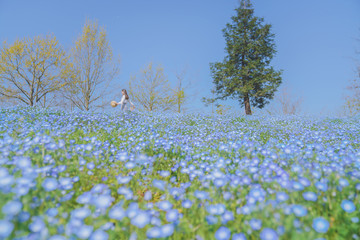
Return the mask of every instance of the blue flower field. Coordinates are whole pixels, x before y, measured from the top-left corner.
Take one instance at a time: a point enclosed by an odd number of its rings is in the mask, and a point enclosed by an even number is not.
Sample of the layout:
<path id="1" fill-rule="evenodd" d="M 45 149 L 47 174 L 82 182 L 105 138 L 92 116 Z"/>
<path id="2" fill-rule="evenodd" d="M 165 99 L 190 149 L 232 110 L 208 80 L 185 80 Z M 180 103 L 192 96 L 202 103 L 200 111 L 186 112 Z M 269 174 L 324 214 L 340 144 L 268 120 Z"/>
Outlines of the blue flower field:
<path id="1" fill-rule="evenodd" d="M 345 118 L 275 117 L 214 116 L 201 114 L 176 115 L 171 114 L 128 112 L 100 113 L 68 112 L 48 109 L 30 108 L 2 108 L 0 112 L 0 239 L 48 239 L 52 240 L 81 239 L 101 240 L 112 239 L 172 239 L 221 240 L 260 239 L 264 240 L 287 239 L 305 240 L 322 239 L 360 239 L 360 117 Z"/>

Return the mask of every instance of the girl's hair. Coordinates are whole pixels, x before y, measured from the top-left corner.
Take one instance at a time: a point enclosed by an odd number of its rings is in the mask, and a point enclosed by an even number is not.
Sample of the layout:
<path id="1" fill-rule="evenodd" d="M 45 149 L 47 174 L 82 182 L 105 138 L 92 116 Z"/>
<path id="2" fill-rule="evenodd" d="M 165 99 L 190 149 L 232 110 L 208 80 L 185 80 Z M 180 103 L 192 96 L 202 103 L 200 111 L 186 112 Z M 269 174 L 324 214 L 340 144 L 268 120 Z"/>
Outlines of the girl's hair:
<path id="1" fill-rule="evenodd" d="M 126 89 L 122 89 L 122 91 L 123 91 L 125 95 L 125 99 L 128 100 L 129 98 L 128 94 L 127 93 Z"/>

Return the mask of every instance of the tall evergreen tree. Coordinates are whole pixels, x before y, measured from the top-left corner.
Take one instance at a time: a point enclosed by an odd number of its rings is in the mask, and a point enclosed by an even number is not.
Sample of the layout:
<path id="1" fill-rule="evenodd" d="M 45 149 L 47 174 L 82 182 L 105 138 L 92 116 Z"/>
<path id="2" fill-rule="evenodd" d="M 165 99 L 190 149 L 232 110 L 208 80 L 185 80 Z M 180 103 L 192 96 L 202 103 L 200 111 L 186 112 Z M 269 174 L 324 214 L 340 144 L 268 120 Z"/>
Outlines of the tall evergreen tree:
<path id="1" fill-rule="evenodd" d="M 281 82 L 281 75 L 282 71 L 275 71 L 273 67 L 269 65 L 275 53 L 274 35 L 271 31 L 271 24 L 263 24 L 264 19 L 254 16 L 254 10 L 250 0 L 241 0 L 240 5 L 236 10 L 236 15 L 232 17 L 232 23 L 226 25 L 223 32 L 226 42 L 226 49 L 227 55 L 222 62 L 211 63 L 210 67 L 214 85 L 215 84 L 217 99 L 225 99 L 230 98 L 239 100 L 241 106 L 245 106 L 245 113 L 251 116 L 251 105 L 255 107 L 262 108 L 273 98 L 274 94 Z"/>

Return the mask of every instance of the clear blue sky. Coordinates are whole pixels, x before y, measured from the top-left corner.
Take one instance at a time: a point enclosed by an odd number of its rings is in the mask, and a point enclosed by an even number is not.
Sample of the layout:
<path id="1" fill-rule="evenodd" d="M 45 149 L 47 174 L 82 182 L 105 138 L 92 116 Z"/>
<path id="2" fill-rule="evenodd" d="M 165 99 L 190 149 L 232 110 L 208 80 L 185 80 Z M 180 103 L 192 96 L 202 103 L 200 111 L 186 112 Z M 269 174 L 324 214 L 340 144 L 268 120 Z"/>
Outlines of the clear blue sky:
<path id="1" fill-rule="evenodd" d="M 86 19 L 96 20 L 107 29 L 109 40 L 115 54 L 121 57 L 121 72 L 118 81 L 120 89 L 127 86 L 128 79 L 151 61 L 162 65 L 170 81 L 175 81 L 174 73 L 186 67 L 188 77 L 196 93 L 191 108 L 200 110 L 205 107 L 200 100 L 204 96 L 210 96 L 210 90 L 213 85 L 209 68 L 209 62 L 222 61 L 225 55 L 225 41 L 221 32 L 234 13 L 234 8 L 238 7 L 238 0 L 184 0 L 180 1 L 160 0 L 108 0 L 104 1 L 84 0 L 71 1 L 67 0 L 56 1 L 42 0 L 0 0 L 0 42 L 6 40 L 11 43 L 17 38 L 30 37 L 53 33 L 66 50 L 70 48 L 81 31 Z M 299 1 L 279 0 L 252 0 L 256 16 L 263 17 L 266 23 L 272 24 L 278 52 L 272 63 L 278 69 L 284 69 L 283 82 L 292 89 L 294 96 L 302 96 L 304 113 L 312 114 L 325 113 L 337 113 L 344 101 L 345 89 L 351 79 L 355 78 L 355 51 L 360 49 L 360 42 L 355 40 L 360 37 L 360 0 L 303 0 Z M 244 113 L 244 110 L 234 101 L 223 102 Z"/>

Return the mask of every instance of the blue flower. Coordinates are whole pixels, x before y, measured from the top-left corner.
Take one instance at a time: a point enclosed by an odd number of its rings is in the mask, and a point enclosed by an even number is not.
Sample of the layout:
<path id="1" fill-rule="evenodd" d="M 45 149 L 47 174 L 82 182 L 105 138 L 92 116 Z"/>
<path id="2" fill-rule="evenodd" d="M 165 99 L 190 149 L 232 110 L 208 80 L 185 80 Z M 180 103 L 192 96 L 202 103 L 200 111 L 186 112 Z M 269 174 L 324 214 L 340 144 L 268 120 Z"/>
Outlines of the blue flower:
<path id="1" fill-rule="evenodd" d="M 192 201 L 191 201 L 187 199 L 185 199 L 184 201 L 183 199 L 182 206 L 182 207 L 187 208 L 191 208 L 192 204 Z"/>
<path id="2" fill-rule="evenodd" d="M 54 178 L 47 178 L 43 181 L 42 185 L 46 192 L 47 191 L 52 191 L 56 189 L 57 189 L 58 185 L 58 183 L 56 179 Z"/>
<path id="3" fill-rule="evenodd" d="M 20 201 L 14 200 L 16 201 L 12 201 L 8 202 L 4 205 L 2 209 L 3 213 L 7 215 L 12 217 L 13 216 L 17 215 L 21 211 L 22 207 L 22 203 Z"/>
<path id="4" fill-rule="evenodd" d="M 89 240 L 107 240 L 109 237 L 108 233 L 107 233 L 102 230 L 98 229 L 99 230 L 94 231 L 91 235 Z"/>
<path id="5" fill-rule="evenodd" d="M 270 228 L 265 228 L 261 231 L 260 235 L 260 239 L 263 240 L 277 240 L 279 239 L 278 235 L 276 231 Z"/>
<path id="6" fill-rule="evenodd" d="M 168 222 L 173 222 L 178 220 L 179 214 L 177 209 L 172 209 L 168 211 L 166 215 L 166 218 Z"/>
<path id="7" fill-rule="evenodd" d="M 138 228 L 142 228 L 146 226 L 146 225 L 150 223 L 150 216 L 147 212 L 143 211 L 139 211 L 131 220 L 131 224 L 138 227 Z"/>
<path id="8" fill-rule="evenodd" d="M 153 186 L 159 189 L 164 191 L 166 186 L 166 182 L 162 180 L 158 180 L 154 179 L 153 182 Z"/>
<path id="9" fill-rule="evenodd" d="M 305 200 L 310 201 L 317 201 L 317 197 L 316 193 L 312 192 L 305 192 L 302 194 Z"/>
<path id="10" fill-rule="evenodd" d="M 260 230 L 262 226 L 262 221 L 260 219 L 256 219 L 254 218 L 249 221 L 250 227 L 254 230 Z"/>
<path id="11" fill-rule="evenodd" d="M 11 221 L 4 220 L 0 220 L 0 237 L 5 238 L 7 238 L 12 232 L 14 227 L 13 223 L 9 222 Z"/>
<path id="12" fill-rule="evenodd" d="M 91 210 L 85 207 L 81 208 L 79 208 L 74 210 L 71 212 L 71 216 L 74 218 L 81 219 L 81 220 L 86 218 L 87 217 L 91 214 Z"/>
<path id="13" fill-rule="evenodd" d="M 120 220 L 126 216 L 126 214 L 123 208 L 119 206 L 115 206 L 111 208 L 108 214 L 109 217 L 113 219 Z"/>
<path id="14" fill-rule="evenodd" d="M 29 229 L 33 232 L 39 232 L 41 231 L 46 227 L 44 221 L 39 217 L 34 217 L 32 222 L 29 225 Z"/>
<path id="15" fill-rule="evenodd" d="M 54 235 L 50 237 L 49 240 L 65 240 L 67 239 L 63 236 L 59 235 Z"/>
<path id="16" fill-rule="evenodd" d="M 246 234 L 240 233 L 236 233 L 238 234 L 234 234 L 232 237 L 232 240 L 246 240 L 247 239 L 245 235 Z"/>
<path id="17" fill-rule="evenodd" d="M 174 228 L 173 224 L 167 224 L 162 226 L 161 227 L 161 232 L 162 238 L 170 237 L 173 233 L 174 232 Z"/>
<path id="18" fill-rule="evenodd" d="M 215 233 L 215 238 L 218 240 L 226 240 L 230 239 L 231 233 L 231 232 L 227 227 L 221 226 Z"/>
<path id="19" fill-rule="evenodd" d="M 278 192 L 276 195 L 276 199 L 281 202 L 281 201 L 285 201 L 288 200 L 289 197 L 288 194 L 287 194 L 284 192 Z"/>
<path id="20" fill-rule="evenodd" d="M 327 184 L 322 182 L 316 182 L 315 185 L 316 188 L 321 191 L 326 192 L 328 188 Z"/>
<path id="21" fill-rule="evenodd" d="M 146 201 L 150 201 L 152 197 L 152 195 L 151 191 L 146 191 L 144 195 L 144 200 Z"/>
<path id="22" fill-rule="evenodd" d="M 302 217 L 307 215 L 307 209 L 301 205 L 293 205 L 292 208 L 293 213 L 298 217 Z"/>
<path id="23" fill-rule="evenodd" d="M 76 234 L 78 238 L 83 239 L 88 239 L 92 233 L 93 231 L 93 226 L 83 225 L 79 226 L 81 227 L 76 228 L 75 234 Z"/>
<path id="24" fill-rule="evenodd" d="M 146 236 L 149 238 L 160 238 L 162 235 L 162 231 L 160 227 L 151 227 L 153 228 L 149 228 L 146 233 Z"/>
<path id="25" fill-rule="evenodd" d="M 217 217 L 216 217 L 212 215 L 208 215 L 207 217 L 206 215 L 206 220 L 209 225 L 211 225 L 216 224 L 218 220 Z"/>
<path id="26" fill-rule="evenodd" d="M 313 220 L 312 226 L 315 231 L 321 233 L 326 233 L 328 230 L 329 226 L 329 222 L 325 219 L 322 217 L 318 217 Z"/>
<path id="27" fill-rule="evenodd" d="M 93 198 L 93 201 L 92 201 L 95 206 L 100 209 L 105 209 L 111 206 L 112 202 L 115 199 L 109 195 L 100 195 L 98 196 Z M 132 192 L 131 194 L 129 193 L 132 197 Z"/>
<path id="28" fill-rule="evenodd" d="M 348 200 L 343 200 L 341 204 L 342 209 L 347 212 L 350 213 L 354 212 L 356 209 L 356 208 L 353 202 Z"/>
<path id="29" fill-rule="evenodd" d="M 341 187 L 345 187 L 349 186 L 349 184 L 348 180 L 341 178 L 343 179 L 339 179 L 339 184 Z"/>
<path id="30" fill-rule="evenodd" d="M 158 202 L 157 205 L 159 209 L 166 211 L 170 210 L 172 208 L 172 204 L 168 201 L 166 200 L 164 201 Z"/>
<path id="31" fill-rule="evenodd" d="M 209 198 L 209 194 L 208 192 L 196 190 L 194 193 L 194 196 L 199 199 L 202 200 L 207 199 Z"/>
<path id="32" fill-rule="evenodd" d="M 234 216 L 233 212 L 229 211 L 225 211 L 223 215 L 222 216 L 222 220 L 223 224 L 225 224 L 229 221 L 230 221 L 234 220 Z"/>

